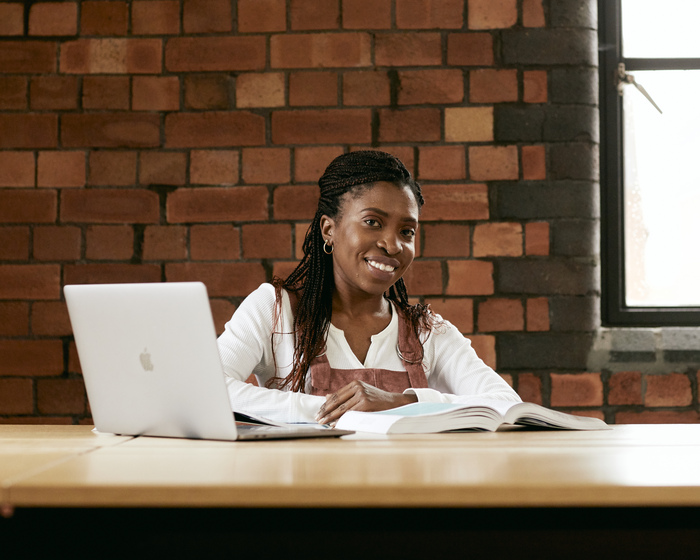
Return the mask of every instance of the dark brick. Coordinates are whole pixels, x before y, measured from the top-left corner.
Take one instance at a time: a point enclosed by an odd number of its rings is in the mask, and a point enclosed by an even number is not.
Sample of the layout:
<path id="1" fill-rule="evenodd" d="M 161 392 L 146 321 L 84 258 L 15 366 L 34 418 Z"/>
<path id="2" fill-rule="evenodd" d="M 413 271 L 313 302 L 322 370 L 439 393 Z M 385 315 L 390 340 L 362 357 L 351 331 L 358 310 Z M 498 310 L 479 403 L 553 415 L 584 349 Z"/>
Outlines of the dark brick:
<path id="1" fill-rule="evenodd" d="M 632 351 L 611 351 L 609 357 L 610 361 L 616 363 L 636 363 L 643 362 L 647 363 L 656 361 L 656 352 Z"/>
<path id="2" fill-rule="evenodd" d="M 556 180 L 561 179 L 586 180 L 598 181 L 600 162 L 598 145 L 587 143 L 569 143 L 565 144 L 552 144 L 549 151 L 549 177 Z"/>
<path id="3" fill-rule="evenodd" d="M 547 183 L 497 183 L 491 188 L 492 205 L 492 218 L 512 219 L 573 218 L 595 218 L 599 216 L 599 188 L 597 183 L 582 181 L 563 181 Z"/>
<path id="4" fill-rule="evenodd" d="M 587 357 L 593 341 L 593 334 L 530 333 L 526 334 L 504 333 L 498 335 L 496 344 L 499 370 L 503 371 L 512 369 L 519 370 L 546 369 L 574 369 L 585 370 L 587 366 Z"/>
<path id="5" fill-rule="evenodd" d="M 496 277 L 496 292 L 504 294 L 539 294 L 586 295 L 598 289 L 599 281 L 599 270 L 597 266 L 592 260 L 552 259 L 545 261 L 541 260 L 509 259 L 498 262 Z"/>
<path id="6" fill-rule="evenodd" d="M 545 115 L 543 108 L 539 105 L 532 105 L 524 107 L 508 104 L 497 104 L 494 108 L 494 139 L 498 142 L 541 142 L 543 138 Z"/>
<path id="7" fill-rule="evenodd" d="M 700 350 L 668 350 L 663 352 L 664 360 L 668 362 L 677 363 L 700 363 Z"/>
<path id="8" fill-rule="evenodd" d="M 598 17 L 594 2 L 575 0 L 556 0 L 549 3 L 549 14 L 548 21 L 551 27 L 580 28 L 597 29 Z"/>
<path id="9" fill-rule="evenodd" d="M 599 94 L 599 89 L 598 72 L 596 68 L 580 67 L 575 68 L 557 68 L 549 71 L 549 78 L 550 100 L 553 104 L 570 104 L 575 103 L 597 105 Z"/>
<path id="10" fill-rule="evenodd" d="M 597 34 L 596 30 L 580 29 L 554 29 L 539 28 L 535 29 L 519 29 L 505 30 L 501 32 L 503 60 L 505 65 L 555 65 L 560 64 L 570 66 L 582 65 L 587 66 L 596 66 L 598 58 L 598 47 Z"/>
<path id="11" fill-rule="evenodd" d="M 583 296 L 557 296 L 549 298 L 550 318 L 550 330 L 556 332 L 565 332 L 574 331 L 579 332 L 594 331 L 600 327 L 600 299 L 597 297 Z"/>
<path id="12" fill-rule="evenodd" d="M 599 129 L 598 108 L 594 106 L 580 105 L 552 105 L 545 108 L 543 135 L 544 141 L 564 142 L 568 141 L 579 142 L 584 141 L 598 143 L 600 138 Z"/>
<path id="13" fill-rule="evenodd" d="M 555 220 L 550 223 L 551 239 L 551 254 L 558 256 L 586 256 L 597 255 L 600 251 L 600 225 L 598 221 L 590 220 Z"/>

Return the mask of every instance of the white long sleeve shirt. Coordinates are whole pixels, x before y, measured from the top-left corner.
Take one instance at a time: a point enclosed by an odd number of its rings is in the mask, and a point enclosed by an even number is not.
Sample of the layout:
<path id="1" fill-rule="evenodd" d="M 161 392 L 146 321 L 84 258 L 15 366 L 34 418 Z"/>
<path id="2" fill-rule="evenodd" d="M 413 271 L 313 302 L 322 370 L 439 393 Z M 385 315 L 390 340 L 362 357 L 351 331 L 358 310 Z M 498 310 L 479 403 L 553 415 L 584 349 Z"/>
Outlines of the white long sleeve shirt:
<path id="1" fill-rule="evenodd" d="M 244 300 L 236 311 L 218 340 L 218 344 L 232 407 L 236 411 L 248 412 L 283 422 L 314 422 L 314 416 L 326 398 L 305 393 L 265 388 L 266 382 L 276 376 L 284 379 L 291 371 L 294 351 L 293 316 L 289 295 L 283 290 L 282 305 L 275 325 L 275 288 L 270 284 L 263 284 Z M 452 324 L 436 315 L 436 326 L 429 335 L 421 337 L 424 351 L 423 364 L 429 388 L 406 389 L 423 402 L 442 402 L 455 403 L 467 397 L 483 396 L 517 402 L 521 399 L 506 382 L 477 356 L 470 343 Z M 351 349 L 342 331 L 331 324 L 327 339 L 327 356 L 331 367 L 337 369 L 377 368 L 395 371 L 406 371 L 397 351 L 398 333 L 398 313 L 394 310 L 390 324 L 381 332 L 371 337 L 371 344 L 364 363 L 360 362 Z M 256 376 L 259 386 L 244 382 L 252 374 Z M 311 391 L 308 379 L 306 391 Z"/>

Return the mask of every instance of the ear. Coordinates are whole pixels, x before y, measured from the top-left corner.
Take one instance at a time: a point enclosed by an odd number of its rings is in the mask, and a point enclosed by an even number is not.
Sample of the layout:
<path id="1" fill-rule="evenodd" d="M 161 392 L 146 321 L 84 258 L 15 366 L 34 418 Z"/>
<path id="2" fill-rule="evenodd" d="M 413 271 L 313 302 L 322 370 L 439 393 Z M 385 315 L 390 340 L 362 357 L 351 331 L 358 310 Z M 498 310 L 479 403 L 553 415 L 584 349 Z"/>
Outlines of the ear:
<path id="1" fill-rule="evenodd" d="M 320 228 L 322 237 L 325 241 L 329 241 L 332 239 L 335 227 L 335 220 L 326 215 L 322 215 L 320 219 Z"/>

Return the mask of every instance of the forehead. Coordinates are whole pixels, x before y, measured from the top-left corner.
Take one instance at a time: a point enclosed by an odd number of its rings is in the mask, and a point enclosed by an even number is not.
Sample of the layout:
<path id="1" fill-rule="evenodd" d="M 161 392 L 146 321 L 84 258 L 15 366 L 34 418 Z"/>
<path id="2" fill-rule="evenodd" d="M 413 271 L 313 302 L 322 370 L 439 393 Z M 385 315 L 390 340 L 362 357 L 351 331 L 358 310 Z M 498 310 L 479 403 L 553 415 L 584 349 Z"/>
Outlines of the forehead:
<path id="1" fill-rule="evenodd" d="M 387 182 L 377 182 L 356 187 L 344 194 L 342 198 L 340 213 L 348 211 L 361 211 L 365 208 L 378 208 L 388 213 L 399 214 L 403 217 L 412 217 L 418 220 L 419 208 L 414 194 L 408 185 L 398 185 Z"/>

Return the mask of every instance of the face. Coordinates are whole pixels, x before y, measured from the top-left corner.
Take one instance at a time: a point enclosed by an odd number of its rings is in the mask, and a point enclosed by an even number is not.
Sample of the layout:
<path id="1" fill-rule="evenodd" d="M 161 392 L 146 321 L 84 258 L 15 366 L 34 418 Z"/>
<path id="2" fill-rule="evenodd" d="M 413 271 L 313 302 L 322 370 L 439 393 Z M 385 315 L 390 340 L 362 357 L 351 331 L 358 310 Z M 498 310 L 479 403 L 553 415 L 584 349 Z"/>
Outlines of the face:
<path id="1" fill-rule="evenodd" d="M 398 186 L 385 182 L 379 182 L 357 192 L 346 193 L 343 197 L 339 213 L 334 219 L 324 215 L 321 220 L 321 229 L 324 240 L 334 248 L 332 254 L 336 289 L 350 293 L 355 292 L 374 295 L 381 295 L 400 279 L 413 261 L 415 253 L 415 239 L 418 226 L 419 209 L 415 197 L 408 186 Z"/>

